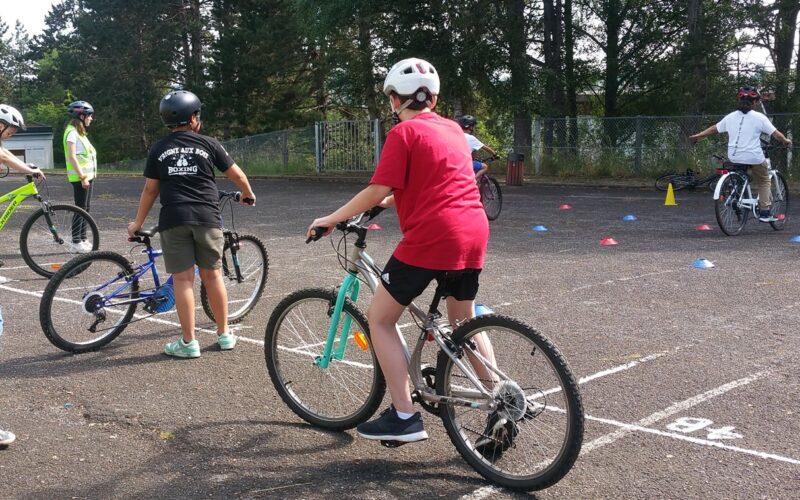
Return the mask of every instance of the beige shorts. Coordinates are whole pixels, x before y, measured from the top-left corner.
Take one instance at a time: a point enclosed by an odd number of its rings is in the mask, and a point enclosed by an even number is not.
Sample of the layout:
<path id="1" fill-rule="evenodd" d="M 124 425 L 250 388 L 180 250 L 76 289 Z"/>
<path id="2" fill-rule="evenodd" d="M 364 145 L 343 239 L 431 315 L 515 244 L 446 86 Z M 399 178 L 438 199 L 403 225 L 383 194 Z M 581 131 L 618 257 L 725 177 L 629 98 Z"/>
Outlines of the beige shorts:
<path id="1" fill-rule="evenodd" d="M 224 246 L 224 238 L 222 229 L 193 225 L 180 225 L 160 232 L 161 243 L 166 271 L 171 274 L 184 271 L 196 265 L 203 269 L 217 269 L 221 267 L 221 258 Z"/>

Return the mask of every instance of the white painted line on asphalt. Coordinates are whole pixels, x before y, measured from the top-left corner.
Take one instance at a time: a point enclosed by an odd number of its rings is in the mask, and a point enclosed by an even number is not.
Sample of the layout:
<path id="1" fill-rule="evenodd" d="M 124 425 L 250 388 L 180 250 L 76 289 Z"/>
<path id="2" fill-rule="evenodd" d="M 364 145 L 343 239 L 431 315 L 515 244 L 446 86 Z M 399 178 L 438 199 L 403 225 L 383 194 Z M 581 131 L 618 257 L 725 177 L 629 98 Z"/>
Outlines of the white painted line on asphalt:
<path id="1" fill-rule="evenodd" d="M 755 456 L 765 459 L 770 459 L 783 462 L 800 465 L 800 460 L 795 459 L 775 454 L 758 451 L 724 444 L 720 442 L 706 439 L 698 438 L 678 433 L 663 431 L 656 429 L 649 428 L 634 424 L 628 424 L 614 420 L 596 417 L 586 416 L 586 420 L 591 420 L 619 427 L 627 430 L 653 434 L 706 446 L 714 447 Z"/>
<path id="2" fill-rule="evenodd" d="M 738 387 L 746 385 L 754 381 L 767 376 L 770 370 L 765 370 L 728 383 L 683 401 L 674 404 L 661 411 L 652 414 L 638 421 L 633 425 L 639 427 L 646 427 L 675 414 L 679 413 L 711 399 L 726 393 Z M 602 436 L 586 444 L 582 448 L 582 452 L 587 453 L 618 440 L 633 432 L 634 429 L 626 427 Z"/>

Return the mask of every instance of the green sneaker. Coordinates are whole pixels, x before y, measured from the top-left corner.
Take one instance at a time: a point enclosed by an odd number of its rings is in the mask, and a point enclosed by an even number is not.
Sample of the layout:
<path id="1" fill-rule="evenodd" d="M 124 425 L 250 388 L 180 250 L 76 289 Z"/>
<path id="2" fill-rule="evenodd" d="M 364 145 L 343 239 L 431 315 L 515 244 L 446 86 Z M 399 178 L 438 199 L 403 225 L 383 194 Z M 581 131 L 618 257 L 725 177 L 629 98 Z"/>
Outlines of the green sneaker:
<path id="1" fill-rule="evenodd" d="M 218 335 L 218 340 L 217 342 L 221 350 L 231 350 L 235 347 L 237 340 L 236 336 L 229 332 L 225 332 L 225 333 Z"/>
<path id="2" fill-rule="evenodd" d="M 201 356 L 199 344 L 197 340 L 193 340 L 187 344 L 181 338 L 173 342 L 166 344 L 164 348 L 164 352 L 166 355 L 184 358 L 196 358 Z"/>

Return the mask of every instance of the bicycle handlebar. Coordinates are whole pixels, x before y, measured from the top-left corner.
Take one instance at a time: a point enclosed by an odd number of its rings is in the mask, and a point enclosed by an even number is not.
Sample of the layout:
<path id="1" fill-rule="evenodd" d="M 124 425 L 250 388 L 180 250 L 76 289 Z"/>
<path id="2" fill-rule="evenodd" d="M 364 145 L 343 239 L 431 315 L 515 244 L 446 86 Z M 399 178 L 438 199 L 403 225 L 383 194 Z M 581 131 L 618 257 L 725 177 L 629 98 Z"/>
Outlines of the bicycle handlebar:
<path id="1" fill-rule="evenodd" d="M 366 229 L 363 224 L 370 221 L 383 211 L 386 209 L 384 207 L 376 206 L 361 214 L 346 221 L 340 222 L 334 228 L 346 232 L 350 232 L 361 229 Z M 311 229 L 311 235 L 306 240 L 306 244 L 307 244 L 313 241 L 317 241 L 322 238 L 329 228 L 321 226 L 316 226 Z"/>
<path id="2" fill-rule="evenodd" d="M 239 191 L 231 192 L 220 190 L 219 191 L 220 202 L 226 198 L 231 198 L 235 201 L 238 202 L 242 201 L 246 204 L 252 206 L 255 201 L 251 198 L 244 198 L 243 201 L 241 197 L 242 193 Z"/>

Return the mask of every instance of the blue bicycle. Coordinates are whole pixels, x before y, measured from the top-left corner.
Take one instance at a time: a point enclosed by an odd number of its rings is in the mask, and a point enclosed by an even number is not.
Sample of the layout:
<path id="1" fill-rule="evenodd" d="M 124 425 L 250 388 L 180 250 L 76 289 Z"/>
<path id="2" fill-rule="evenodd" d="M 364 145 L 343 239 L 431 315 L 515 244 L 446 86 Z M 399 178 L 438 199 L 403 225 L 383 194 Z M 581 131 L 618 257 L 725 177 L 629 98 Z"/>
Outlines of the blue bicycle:
<path id="1" fill-rule="evenodd" d="M 163 251 L 152 247 L 151 240 L 158 230 L 154 228 L 146 231 L 139 231 L 131 241 L 137 244 L 132 250 L 143 247 L 140 252 L 148 257 L 146 261 L 135 266 L 126 256 L 110 251 L 92 252 L 76 257 L 63 266 L 50 280 L 42 297 L 39 314 L 41 326 L 48 340 L 57 347 L 70 353 L 79 353 L 97 349 L 111 342 L 130 324 L 173 309 L 175 302 L 171 275 L 166 281 L 162 281 L 157 268 L 157 259 Z M 268 256 L 265 246 L 256 236 L 236 233 L 233 229 L 223 229 L 225 240 L 222 261 L 222 274 L 228 295 L 229 323 L 239 323 L 255 306 L 265 287 L 268 271 Z M 219 192 L 223 208 L 240 199 L 241 193 Z M 201 301 L 208 318 L 214 319 L 204 290 L 201 286 Z M 139 304 L 143 306 L 145 314 L 135 314 Z"/>

